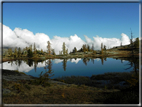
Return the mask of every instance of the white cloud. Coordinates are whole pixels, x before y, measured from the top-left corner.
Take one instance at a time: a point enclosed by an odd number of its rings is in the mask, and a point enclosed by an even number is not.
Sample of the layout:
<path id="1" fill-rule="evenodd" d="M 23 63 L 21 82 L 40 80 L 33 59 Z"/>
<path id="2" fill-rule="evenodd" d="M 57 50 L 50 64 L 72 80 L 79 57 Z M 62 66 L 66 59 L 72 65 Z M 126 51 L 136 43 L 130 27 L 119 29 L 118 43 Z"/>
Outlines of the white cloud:
<path id="1" fill-rule="evenodd" d="M 72 64 L 73 62 L 77 64 L 81 59 L 82 58 L 77 58 L 76 60 L 74 59 L 71 60 Z"/>
<path id="2" fill-rule="evenodd" d="M 121 36 L 122 36 L 121 41 L 122 41 L 122 45 L 125 45 L 130 44 L 130 39 L 129 38 L 126 34 L 122 33 Z"/>
<path id="3" fill-rule="evenodd" d="M 100 58 L 97 58 L 93 60 L 100 61 Z"/>
<path id="4" fill-rule="evenodd" d="M 11 67 L 11 63 L 5 62 L 3 64 L 3 69 L 13 70 L 17 70 L 21 72 L 28 72 L 33 69 L 34 69 L 34 64 L 33 62 L 33 66 L 30 66 L 23 61 L 21 63 L 19 67 L 18 63 L 16 64 L 14 60 L 12 65 Z M 44 67 L 45 66 L 45 62 L 48 60 L 44 61 L 43 60 L 43 64 L 42 62 L 38 62 L 37 68 Z M 1 67 L 1 63 L 0 66 Z M 0 69 L 1 69 L 2 68 L 0 68 Z"/>
<path id="5" fill-rule="evenodd" d="M 33 32 L 30 31 L 26 29 L 15 28 L 13 32 L 8 26 L 3 25 L 3 46 L 6 47 L 18 47 L 25 48 L 25 47 L 30 45 L 36 43 L 36 48 L 39 49 L 43 49 L 45 52 L 47 49 L 47 41 L 50 41 L 52 49 L 54 49 L 56 54 L 59 54 L 59 50 L 60 52 L 62 49 L 62 45 L 64 41 L 66 45 L 66 47 L 68 50 L 68 52 L 72 51 L 75 46 L 77 49 L 77 50 L 81 48 L 83 44 L 88 44 L 90 46 L 94 45 L 95 49 L 95 50 L 99 50 L 101 47 L 101 43 L 103 43 L 103 45 L 106 45 L 106 48 L 110 48 L 116 46 L 120 46 L 120 45 L 122 41 L 122 45 L 125 45 L 130 43 L 129 37 L 126 34 L 122 33 L 121 35 L 121 39 L 115 38 L 103 38 L 98 36 L 94 37 L 93 36 L 93 40 L 86 36 L 86 35 L 84 36 L 86 41 L 84 41 L 79 37 L 76 35 L 78 34 L 72 35 L 69 37 L 64 37 L 54 36 L 53 39 L 49 38 L 49 36 L 43 33 L 36 33 L 34 36 Z M 1 28 L 0 31 L 1 33 Z"/>
<path id="6" fill-rule="evenodd" d="M 57 64 L 62 62 L 64 60 L 58 59 L 54 59 L 54 63 L 56 63 Z"/>

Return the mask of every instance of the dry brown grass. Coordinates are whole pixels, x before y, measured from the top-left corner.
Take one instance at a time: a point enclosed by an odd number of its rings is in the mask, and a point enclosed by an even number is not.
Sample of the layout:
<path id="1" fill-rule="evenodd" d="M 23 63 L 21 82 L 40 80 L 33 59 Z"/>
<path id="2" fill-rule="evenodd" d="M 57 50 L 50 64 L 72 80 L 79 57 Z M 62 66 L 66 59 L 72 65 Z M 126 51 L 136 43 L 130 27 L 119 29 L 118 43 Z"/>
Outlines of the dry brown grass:
<path id="1" fill-rule="evenodd" d="M 99 88 L 85 86 L 85 85 L 78 86 L 73 84 L 69 86 L 63 85 L 51 84 L 51 86 L 44 87 L 41 85 L 37 85 L 29 84 L 29 81 L 18 81 L 20 82 L 4 81 L 3 79 L 3 88 L 7 88 L 7 89 L 11 90 L 11 93 L 2 95 L 4 96 L 2 100 L 4 104 L 83 104 L 104 103 L 97 100 L 103 96 L 98 96 L 102 90 L 97 89 Z M 14 86 L 17 86 L 14 84 L 18 84 L 19 82 L 20 84 L 19 88 Z M 27 86 L 29 87 L 31 88 L 27 88 Z M 110 91 L 109 89 L 108 92 Z M 105 91 L 107 91 L 106 89 Z"/>

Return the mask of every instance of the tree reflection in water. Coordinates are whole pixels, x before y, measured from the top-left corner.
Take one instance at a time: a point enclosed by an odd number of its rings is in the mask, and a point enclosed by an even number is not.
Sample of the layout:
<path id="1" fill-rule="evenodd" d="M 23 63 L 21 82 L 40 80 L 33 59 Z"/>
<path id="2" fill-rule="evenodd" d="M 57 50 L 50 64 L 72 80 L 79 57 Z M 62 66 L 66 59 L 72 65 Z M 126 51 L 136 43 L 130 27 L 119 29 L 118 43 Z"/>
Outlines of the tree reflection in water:
<path id="1" fill-rule="evenodd" d="M 12 67 L 13 64 L 13 61 L 10 61 Z"/>
<path id="2" fill-rule="evenodd" d="M 22 62 L 22 60 L 18 60 L 18 66 L 20 66 Z"/>
<path id="3" fill-rule="evenodd" d="M 87 58 L 83 58 L 83 62 L 86 66 L 87 64 Z"/>
<path id="4" fill-rule="evenodd" d="M 45 61 L 45 65 L 44 70 L 45 68 L 45 73 L 42 75 L 46 78 L 47 77 L 48 78 L 54 76 L 53 72 L 54 74 L 54 71 L 52 71 L 52 64 L 51 59 L 47 59 L 49 60 Z M 48 69 L 48 70 L 47 71 L 47 69 Z"/>
<path id="5" fill-rule="evenodd" d="M 66 67 L 67 59 L 63 59 L 63 67 L 64 71 L 66 71 Z"/>
<path id="6" fill-rule="evenodd" d="M 91 58 L 92 63 L 94 64 L 94 60 L 95 59 Z"/>
<path id="7" fill-rule="evenodd" d="M 133 56 L 127 60 L 130 61 L 125 65 L 129 65 L 131 66 L 125 69 L 126 70 L 133 68 L 133 71 L 137 74 L 139 71 L 139 57 Z"/>
<path id="8" fill-rule="evenodd" d="M 102 56 L 101 58 L 102 66 L 104 62 L 104 58 Z"/>
<path id="9" fill-rule="evenodd" d="M 36 68 L 38 64 L 37 60 L 34 61 L 34 67 L 36 73 Z"/>
<path id="10" fill-rule="evenodd" d="M 28 59 L 27 62 L 30 67 L 33 66 L 33 60 L 32 59 Z"/>

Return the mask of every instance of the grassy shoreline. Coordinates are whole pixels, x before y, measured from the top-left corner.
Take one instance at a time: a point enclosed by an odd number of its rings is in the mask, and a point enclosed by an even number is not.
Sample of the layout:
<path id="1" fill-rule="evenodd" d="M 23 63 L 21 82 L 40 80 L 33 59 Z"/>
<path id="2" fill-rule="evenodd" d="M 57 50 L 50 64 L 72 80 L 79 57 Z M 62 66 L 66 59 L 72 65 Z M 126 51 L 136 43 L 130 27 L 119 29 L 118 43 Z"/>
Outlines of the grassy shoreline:
<path id="1" fill-rule="evenodd" d="M 84 83 L 88 83 L 88 79 L 84 77 L 74 77 L 69 80 L 68 79 L 70 78 L 66 78 L 63 82 L 63 79 L 57 80 L 59 81 L 67 84 L 58 84 L 58 82 L 53 82 L 45 81 L 45 84 L 39 84 L 38 79 L 30 80 L 24 80 L 10 81 L 2 80 L 2 88 L 5 90 L 10 90 L 10 93 L 7 93 L 3 94 L 3 97 L 2 102 L 5 104 L 138 104 L 139 100 L 138 81 L 134 86 L 121 89 L 116 88 L 118 87 L 113 87 L 109 88 L 109 87 L 105 85 L 102 87 L 90 86 Z M 115 77 L 116 73 L 106 73 L 108 74 L 100 75 L 92 75 L 92 79 L 112 79 L 117 80 L 113 77 Z M 121 73 L 123 74 L 118 74 L 118 75 L 128 79 L 129 80 L 131 80 L 131 75 L 130 75 L 126 73 Z M 78 85 L 74 82 L 80 82 L 83 84 Z"/>
<path id="2" fill-rule="evenodd" d="M 27 59 L 31 59 L 36 60 L 40 59 L 44 60 L 49 59 L 58 59 L 73 58 L 85 58 L 89 57 L 96 58 L 104 58 L 105 56 L 105 58 L 109 57 L 113 58 L 113 57 L 117 58 L 122 57 L 131 57 L 131 54 L 110 54 L 108 55 L 69 55 L 65 56 L 61 55 L 57 55 L 53 56 L 54 55 L 49 56 L 35 57 L 30 58 L 26 57 L 18 57 L 20 58 L 9 57 L 3 58 L 2 56 L 2 62 L 11 61 L 18 60 L 20 60 L 25 59 L 23 60 Z M 139 54 L 134 54 L 134 56 L 139 57 Z"/>

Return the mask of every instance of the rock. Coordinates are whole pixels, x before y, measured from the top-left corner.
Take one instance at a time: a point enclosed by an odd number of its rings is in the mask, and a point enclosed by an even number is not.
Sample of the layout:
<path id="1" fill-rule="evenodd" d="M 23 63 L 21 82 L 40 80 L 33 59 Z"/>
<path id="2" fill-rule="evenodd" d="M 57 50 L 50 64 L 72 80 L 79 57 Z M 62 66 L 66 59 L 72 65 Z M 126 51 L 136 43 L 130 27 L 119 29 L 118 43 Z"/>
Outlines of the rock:
<path id="1" fill-rule="evenodd" d="M 9 89 L 2 89 L 2 93 L 5 94 L 7 94 L 11 92 Z"/>
<path id="2" fill-rule="evenodd" d="M 16 76 L 18 75 L 6 76 L 2 75 L 2 78 L 8 81 L 12 81 L 23 80 L 31 80 L 35 79 L 27 75 L 22 74 L 24 75 Z"/>
<path id="3" fill-rule="evenodd" d="M 8 81 L 12 81 L 23 80 L 32 80 L 36 78 L 33 77 L 25 74 L 19 73 L 21 72 L 17 72 L 10 70 L 2 70 L 2 78 Z"/>

